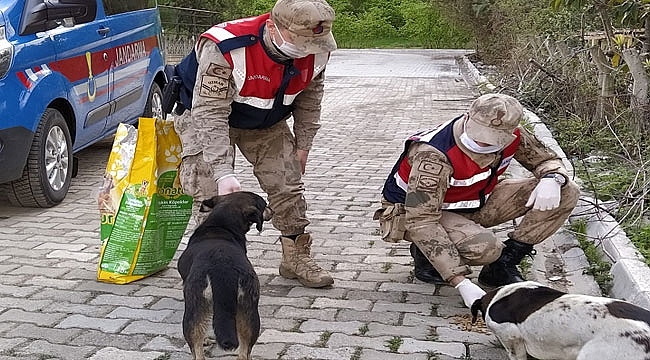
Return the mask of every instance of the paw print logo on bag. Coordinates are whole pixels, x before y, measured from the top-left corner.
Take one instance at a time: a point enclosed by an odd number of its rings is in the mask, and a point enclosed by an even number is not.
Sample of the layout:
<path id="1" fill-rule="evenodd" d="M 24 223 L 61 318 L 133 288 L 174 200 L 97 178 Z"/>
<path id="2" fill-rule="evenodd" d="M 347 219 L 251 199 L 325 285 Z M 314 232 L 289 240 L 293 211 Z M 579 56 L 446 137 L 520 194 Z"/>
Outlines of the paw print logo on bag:
<path id="1" fill-rule="evenodd" d="M 180 145 L 171 145 L 170 147 L 165 150 L 165 160 L 170 163 L 177 164 L 181 161 L 180 156 L 182 149 Z"/>

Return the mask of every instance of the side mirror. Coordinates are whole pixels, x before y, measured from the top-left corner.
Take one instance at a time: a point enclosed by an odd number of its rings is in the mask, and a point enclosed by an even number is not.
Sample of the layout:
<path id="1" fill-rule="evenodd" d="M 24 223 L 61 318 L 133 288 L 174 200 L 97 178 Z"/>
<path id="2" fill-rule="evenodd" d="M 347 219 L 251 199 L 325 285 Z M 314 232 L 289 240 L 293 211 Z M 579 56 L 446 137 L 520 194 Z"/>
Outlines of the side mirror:
<path id="1" fill-rule="evenodd" d="M 63 22 L 77 24 L 89 23 L 95 19 L 97 10 L 97 2 L 94 0 L 27 0 L 24 8 L 20 26 L 20 35 L 25 35 L 52 29 L 60 26 Z"/>

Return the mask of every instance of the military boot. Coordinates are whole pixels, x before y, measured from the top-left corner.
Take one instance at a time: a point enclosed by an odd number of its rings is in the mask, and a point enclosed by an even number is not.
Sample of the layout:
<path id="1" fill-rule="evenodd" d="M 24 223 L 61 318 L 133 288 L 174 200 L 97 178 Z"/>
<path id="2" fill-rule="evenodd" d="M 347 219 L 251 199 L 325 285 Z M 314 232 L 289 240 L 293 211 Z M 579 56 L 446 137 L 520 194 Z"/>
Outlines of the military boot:
<path id="1" fill-rule="evenodd" d="M 478 277 L 479 283 L 491 287 L 497 287 L 513 283 L 525 281 L 517 266 L 525 256 L 533 254 L 533 245 L 522 243 L 512 239 L 508 239 L 504 244 L 507 245 L 503 249 L 499 258 L 494 262 L 488 265 L 484 265 Z"/>
<path id="2" fill-rule="evenodd" d="M 305 233 L 298 236 L 295 241 L 290 238 L 281 236 L 280 239 L 282 245 L 283 255 L 279 270 L 280 275 L 289 279 L 297 279 L 303 286 L 317 288 L 328 286 L 333 284 L 333 279 L 329 273 L 318 266 L 311 256 L 310 252 L 312 241 L 310 234 Z"/>
<path id="3" fill-rule="evenodd" d="M 410 248 L 410 253 L 414 260 L 414 276 L 419 280 L 428 283 L 439 285 L 448 284 L 443 279 L 440 274 L 433 266 L 428 259 L 422 252 L 415 244 L 416 243 L 411 243 Z"/>

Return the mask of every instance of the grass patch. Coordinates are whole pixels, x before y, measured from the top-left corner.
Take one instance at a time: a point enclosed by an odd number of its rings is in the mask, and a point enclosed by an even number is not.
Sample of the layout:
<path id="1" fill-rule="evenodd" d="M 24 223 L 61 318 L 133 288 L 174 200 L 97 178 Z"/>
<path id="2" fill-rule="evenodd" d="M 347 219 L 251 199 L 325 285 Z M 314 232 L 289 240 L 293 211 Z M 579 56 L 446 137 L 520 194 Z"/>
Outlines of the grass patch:
<path id="1" fill-rule="evenodd" d="M 519 266 L 521 272 L 525 280 L 528 276 L 530 274 L 530 270 L 532 266 L 532 262 L 530 258 L 526 257 L 524 257 L 520 263 Z"/>
<path id="2" fill-rule="evenodd" d="M 369 331 L 369 328 L 367 324 L 365 324 L 358 328 L 358 333 L 363 336 L 364 335 Z"/>
<path id="3" fill-rule="evenodd" d="M 604 260 L 600 251 L 595 244 L 586 237 L 586 220 L 580 219 L 571 223 L 570 228 L 574 233 L 590 265 L 586 272 L 594 277 L 594 279 L 600 288 L 603 295 L 607 295 L 611 289 L 613 280 L 612 276 L 610 274 L 611 264 L 605 260 Z"/>
<path id="4" fill-rule="evenodd" d="M 363 348 L 359 346 L 356 346 L 354 352 L 351 357 L 350 360 L 359 360 L 361 357 Z"/>
<path id="5" fill-rule="evenodd" d="M 385 346 L 393 353 L 397 353 L 399 349 L 403 342 L 403 338 L 396 336 L 386 341 L 386 345 Z"/>
<path id="6" fill-rule="evenodd" d="M 641 227 L 634 230 L 627 231 L 629 235 L 630 240 L 635 244 L 640 253 L 644 258 L 646 264 L 650 266 L 650 225 L 646 225 Z"/>
<path id="7" fill-rule="evenodd" d="M 439 338 L 439 336 L 435 327 L 431 326 L 428 328 L 428 332 L 426 338 L 427 341 L 437 341 Z"/>
<path id="8" fill-rule="evenodd" d="M 317 344 L 317 346 L 322 347 L 326 347 L 326 345 L 330 338 L 332 334 L 332 332 L 328 331 L 324 331 L 320 336 L 319 341 Z"/>
<path id="9" fill-rule="evenodd" d="M 433 351 L 428 351 L 427 354 L 427 360 L 439 360 L 439 357 L 437 353 Z"/>

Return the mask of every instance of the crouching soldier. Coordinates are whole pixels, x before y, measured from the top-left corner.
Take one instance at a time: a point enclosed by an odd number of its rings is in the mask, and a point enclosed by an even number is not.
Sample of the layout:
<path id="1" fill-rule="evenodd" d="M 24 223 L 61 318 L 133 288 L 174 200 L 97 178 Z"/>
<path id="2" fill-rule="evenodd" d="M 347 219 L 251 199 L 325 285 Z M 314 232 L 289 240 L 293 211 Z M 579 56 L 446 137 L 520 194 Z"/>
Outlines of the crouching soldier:
<path id="1" fill-rule="evenodd" d="M 415 264 L 415 277 L 424 282 L 439 284 L 449 284 L 457 288 L 468 307 L 486 292 L 465 277 L 470 273 L 470 265 L 483 265 L 477 281 L 487 287 L 496 287 L 524 280 L 517 267 L 523 258 L 533 251 L 533 245 L 540 243 L 561 227 L 576 205 L 580 188 L 570 179 L 560 158 L 519 124 L 523 114 L 523 107 L 515 98 L 501 94 L 487 94 L 478 98 L 471 104 L 467 113 L 445 123 L 433 130 L 420 132 L 408 138 L 403 152 L 386 180 L 382 193 L 382 208 L 375 213 L 375 219 L 379 219 L 383 239 L 390 242 L 405 240 L 412 242 L 410 248 Z M 533 174 L 532 178 L 499 180 L 513 158 Z M 489 228 L 522 216 L 521 221 L 502 243 Z"/>

